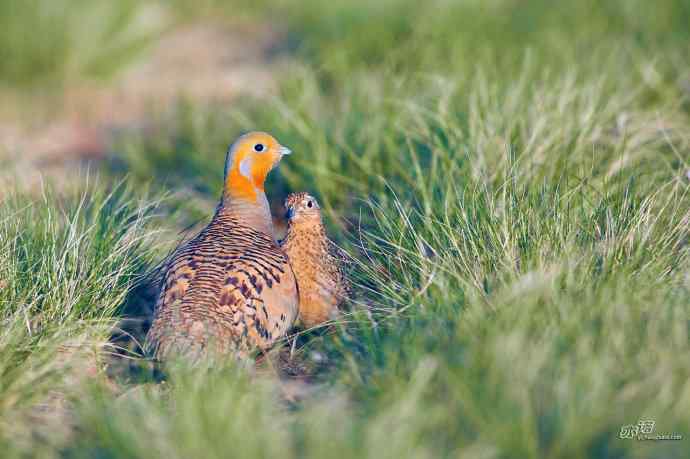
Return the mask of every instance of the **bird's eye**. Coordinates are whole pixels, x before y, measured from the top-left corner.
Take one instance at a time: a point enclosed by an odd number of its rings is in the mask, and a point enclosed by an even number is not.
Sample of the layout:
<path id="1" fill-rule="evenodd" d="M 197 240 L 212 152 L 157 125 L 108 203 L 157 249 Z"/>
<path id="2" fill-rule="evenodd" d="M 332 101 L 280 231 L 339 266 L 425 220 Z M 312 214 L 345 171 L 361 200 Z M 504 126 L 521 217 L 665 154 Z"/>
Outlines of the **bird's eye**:
<path id="1" fill-rule="evenodd" d="M 310 199 L 307 203 L 307 207 L 310 208 L 314 207 L 313 206 L 313 203 Z"/>
<path id="2" fill-rule="evenodd" d="M 254 150 L 257 152 L 262 152 L 265 148 L 264 144 L 258 143 L 254 145 Z"/>

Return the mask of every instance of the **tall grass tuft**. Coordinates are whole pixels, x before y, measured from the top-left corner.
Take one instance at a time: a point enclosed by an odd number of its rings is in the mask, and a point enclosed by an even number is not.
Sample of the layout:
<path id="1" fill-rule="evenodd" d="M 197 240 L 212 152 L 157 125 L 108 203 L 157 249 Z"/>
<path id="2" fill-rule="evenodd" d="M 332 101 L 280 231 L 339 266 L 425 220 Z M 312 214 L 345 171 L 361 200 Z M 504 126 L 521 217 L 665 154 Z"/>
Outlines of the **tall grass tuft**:
<path id="1" fill-rule="evenodd" d="M 4 196 L 0 205 L 0 313 L 0 433 L 3 442 L 19 439 L 28 442 L 35 431 L 43 431 L 43 424 L 60 426 L 63 421 L 60 406 L 63 400 L 77 395 L 80 381 L 90 374 L 94 378 L 103 371 L 104 355 L 108 353 L 108 338 L 118 320 L 118 313 L 129 287 L 153 259 L 154 247 L 150 221 L 157 202 L 135 199 L 130 187 L 122 183 L 109 189 L 99 185 L 89 185 L 77 196 L 60 195 L 46 188 L 40 199 L 20 194 L 10 193 Z"/>

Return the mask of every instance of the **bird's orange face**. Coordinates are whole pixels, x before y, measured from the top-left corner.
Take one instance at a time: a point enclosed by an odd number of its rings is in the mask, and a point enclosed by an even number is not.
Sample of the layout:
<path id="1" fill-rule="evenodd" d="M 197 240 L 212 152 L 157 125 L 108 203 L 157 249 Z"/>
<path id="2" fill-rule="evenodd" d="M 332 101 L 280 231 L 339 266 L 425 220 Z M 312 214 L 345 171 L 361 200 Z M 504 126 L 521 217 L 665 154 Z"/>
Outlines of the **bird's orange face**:
<path id="1" fill-rule="evenodd" d="M 275 138 L 265 132 L 251 132 L 240 137 L 233 143 L 229 150 L 226 162 L 225 177 L 225 190 L 231 197 L 239 197 L 252 200 L 256 200 L 258 191 L 264 192 L 264 183 L 268 174 L 279 162 L 283 155 L 291 153 L 289 149 L 279 144 Z"/>
<path id="2" fill-rule="evenodd" d="M 284 204 L 287 211 L 287 218 L 290 223 L 297 223 L 308 222 L 321 219 L 320 207 L 314 197 L 305 192 L 301 192 L 291 194 L 287 197 Z"/>

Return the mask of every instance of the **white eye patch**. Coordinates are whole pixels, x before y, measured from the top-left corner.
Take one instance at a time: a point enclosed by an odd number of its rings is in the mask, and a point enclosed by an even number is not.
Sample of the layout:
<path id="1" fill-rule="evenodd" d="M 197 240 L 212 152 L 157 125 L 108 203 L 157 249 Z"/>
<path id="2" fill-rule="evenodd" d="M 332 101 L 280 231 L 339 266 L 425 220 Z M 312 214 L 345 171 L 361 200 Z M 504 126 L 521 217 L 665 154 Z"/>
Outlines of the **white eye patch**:
<path id="1" fill-rule="evenodd" d="M 239 171 L 241 175 L 249 179 L 251 179 L 251 158 L 247 157 L 240 161 L 239 167 Z"/>

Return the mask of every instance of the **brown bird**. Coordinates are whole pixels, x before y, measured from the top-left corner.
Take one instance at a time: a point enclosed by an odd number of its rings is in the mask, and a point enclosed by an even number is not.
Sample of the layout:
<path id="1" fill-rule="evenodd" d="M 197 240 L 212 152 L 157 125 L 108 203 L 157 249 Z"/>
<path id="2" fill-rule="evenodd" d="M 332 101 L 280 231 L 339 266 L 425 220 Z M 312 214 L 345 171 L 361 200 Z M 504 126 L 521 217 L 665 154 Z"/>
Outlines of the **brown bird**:
<path id="1" fill-rule="evenodd" d="M 299 320 L 305 328 L 310 328 L 336 318 L 339 306 L 349 294 L 349 284 L 342 268 L 344 258 L 339 248 L 327 238 L 321 215 L 320 208 L 315 198 L 304 192 L 290 194 L 286 199 L 285 204 L 287 211 L 288 227 L 287 234 L 281 245 L 289 259 L 299 287 Z"/>
<path id="2" fill-rule="evenodd" d="M 282 146 L 270 134 L 253 132 L 242 136 L 231 145 L 226 156 L 224 190 L 212 220 L 197 236 L 177 249 L 166 264 L 164 278 L 155 309 L 153 322 L 147 336 L 147 348 L 160 361 L 181 356 L 194 360 L 209 354 L 233 354 L 241 358 L 245 357 L 254 349 L 265 349 L 284 336 L 295 320 L 298 312 L 298 294 L 294 275 L 287 258 L 274 239 L 272 221 L 263 185 L 267 175 L 290 150 Z"/>

